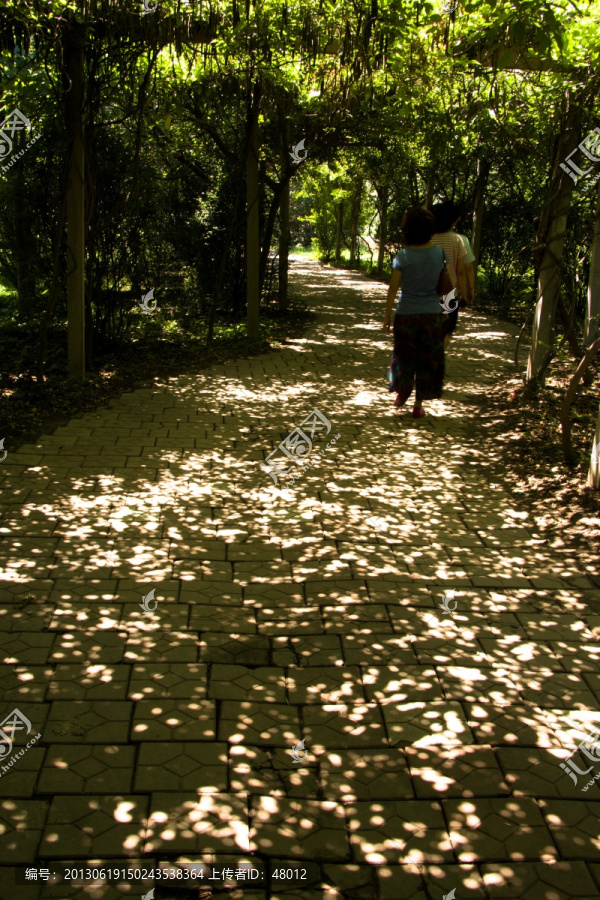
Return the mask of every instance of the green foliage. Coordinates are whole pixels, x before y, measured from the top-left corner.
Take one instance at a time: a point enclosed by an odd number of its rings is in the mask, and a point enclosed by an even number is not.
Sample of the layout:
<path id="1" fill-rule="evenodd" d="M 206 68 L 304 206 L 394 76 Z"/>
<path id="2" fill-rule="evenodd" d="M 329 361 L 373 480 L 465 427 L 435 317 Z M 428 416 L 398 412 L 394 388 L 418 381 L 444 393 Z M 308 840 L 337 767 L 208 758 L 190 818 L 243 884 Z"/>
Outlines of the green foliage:
<path id="1" fill-rule="evenodd" d="M 399 0 L 312 0 L 288 3 L 264 0 L 248 5 L 230 0 L 161 0 L 155 13 L 143 16 L 141 0 L 6 0 L 0 12 L 0 79 L 3 114 L 19 107 L 42 136 L 0 179 L 0 277 L 12 292 L 9 320 L 34 332 L 45 320 L 51 300 L 50 335 L 58 347 L 65 327 L 67 259 L 63 215 L 68 139 L 65 123 L 64 40 L 66 33 L 82 35 L 85 51 L 86 188 L 88 199 L 86 282 L 96 353 L 151 337 L 194 334 L 203 339 L 210 328 L 238 330 L 245 317 L 245 174 L 248 122 L 256 86 L 260 86 L 260 239 L 264 255 L 273 250 L 280 230 L 276 214 L 282 187 L 290 179 L 292 199 L 291 239 L 331 261 L 336 255 L 338 213 L 341 205 L 342 256 L 366 257 L 358 234 L 378 239 L 384 194 L 387 198 L 387 264 L 400 240 L 401 215 L 411 205 L 449 197 L 465 205 L 467 232 L 476 192 L 478 161 L 490 164 L 480 260 L 483 298 L 501 312 L 528 307 L 534 272 L 530 247 L 545 194 L 558 118 L 566 96 L 590 82 L 583 122 L 592 128 L 599 116 L 597 82 L 599 0 L 574 5 L 566 0 L 493 0 L 462 3 L 451 17 L 441 13 L 441 1 L 408 4 Z M 579 317 L 591 233 L 584 189 L 574 208 L 575 228 L 569 239 L 569 290 L 576 292 Z M 141 314 L 135 302 L 153 286 L 160 310 L 153 317 Z M 300 166 L 290 162 L 289 148 L 304 139 L 308 156 Z M 35 370 L 36 338 L 30 337 L 31 349 L 17 364 Z"/>

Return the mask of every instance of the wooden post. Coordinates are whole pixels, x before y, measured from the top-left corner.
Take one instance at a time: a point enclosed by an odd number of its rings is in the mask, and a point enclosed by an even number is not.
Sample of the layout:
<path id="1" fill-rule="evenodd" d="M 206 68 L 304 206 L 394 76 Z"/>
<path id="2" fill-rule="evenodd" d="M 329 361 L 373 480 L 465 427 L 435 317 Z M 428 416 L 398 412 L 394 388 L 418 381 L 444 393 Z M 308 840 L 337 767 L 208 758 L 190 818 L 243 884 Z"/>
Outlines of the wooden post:
<path id="1" fill-rule="evenodd" d="M 554 341 L 554 323 L 560 292 L 562 262 L 566 237 L 567 221 L 572 199 L 573 181 L 559 166 L 576 145 L 579 139 L 583 109 L 579 102 L 570 98 L 569 105 L 555 150 L 547 200 L 541 214 L 537 237 L 537 243 L 540 248 L 537 252 L 541 259 L 538 278 L 538 297 L 535 309 L 525 388 L 530 392 L 543 380 L 543 373 L 553 351 Z"/>
<path id="2" fill-rule="evenodd" d="M 486 160 L 478 159 L 477 179 L 475 192 L 472 235 L 472 247 L 475 258 L 474 269 L 476 273 L 479 262 L 479 258 L 481 241 L 485 194 L 489 175 L 490 165 Z"/>
<path id="3" fill-rule="evenodd" d="M 378 247 L 377 276 L 381 277 L 383 273 L 383 268 L 385 257 L 385 244 L 387 240 L 387 218 L 389 194 L 389 189 L 388 185 L 382 185 L 379 192 L 380 212 L 379 244 Z"/>
<path id="4" fill-rule="evenodd" d="M 600 404 L 599 406 L 592 451 L 590 466 L 588 473 L 587 486 L 595 490 L 600 490 Z"/>
<path id="5" fill-rule="evenodd" d="M 250 339 L 258 338 L 259 330 L 260 280 L 259 274 L 260 262 L 259 203 L 259 161 L 258 156 L 259 146 L 258 116 L 259 112 L 259 89 L 257 84 L 254 93 L 254 101 L 250 110 L 249 137 L 247 155 L 247 236 L 246 255 L 247 277 L 247 332 Z"/>
<path id="6" fill-rule="evenodd" d="M 600 333 L 600 179 L 598 179 L 597 186 L 595 213 L 595 220 L 588 285 L 588 297 L 586 311 L 584 333 L 584 342 L 586 346 L 591 346 Z M 600 462 L 597 467 L 600 469 Z"/>
<path id="7" fill-rule="evenodd" d="M 84 156 L 83 125 L 84 64 L 83 57 L 83 37 L 72 27 L 67 29 L 64 36 L 64 59 L 66 78 L 66 107 L 69 148 L 69 169 L 67 193 L 67 300 L 68 322 L 68 374 L 70 378 L 83 379 L 85 375 L 85 226 Z"/>

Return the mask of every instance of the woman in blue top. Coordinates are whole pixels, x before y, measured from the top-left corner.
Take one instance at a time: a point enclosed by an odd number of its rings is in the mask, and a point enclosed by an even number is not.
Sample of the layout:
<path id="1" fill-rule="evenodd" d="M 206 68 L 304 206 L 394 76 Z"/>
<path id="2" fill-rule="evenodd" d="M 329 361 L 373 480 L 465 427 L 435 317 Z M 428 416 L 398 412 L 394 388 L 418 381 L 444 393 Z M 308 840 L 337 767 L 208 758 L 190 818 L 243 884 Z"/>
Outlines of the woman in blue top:
<path id="1" fill-rule="evenodd" d="M 412 415 L 417 419 L 425 414 L 422 405 L 423 400 L 440 399 L 442 392 L 444 377 L 443 321 L 437 287 L 441 271 L 446 262 L 445 253 L 430 240 L 435 232 L 434 216 L 423 208 L 413 208 L 403 217 L 402 228 L 406 246 L 399 252 L 394 261 L 383 326 L 389 334 L 392 305 L 399 287 L 401 291 L 394 319 L 394 353 L 397 364 L 394 368 L 394 379 L 389 389 L 398 393 L 394 405 L 398 407 L 403 406 L 411 395 L 414 384 L 416 397 Z"/>

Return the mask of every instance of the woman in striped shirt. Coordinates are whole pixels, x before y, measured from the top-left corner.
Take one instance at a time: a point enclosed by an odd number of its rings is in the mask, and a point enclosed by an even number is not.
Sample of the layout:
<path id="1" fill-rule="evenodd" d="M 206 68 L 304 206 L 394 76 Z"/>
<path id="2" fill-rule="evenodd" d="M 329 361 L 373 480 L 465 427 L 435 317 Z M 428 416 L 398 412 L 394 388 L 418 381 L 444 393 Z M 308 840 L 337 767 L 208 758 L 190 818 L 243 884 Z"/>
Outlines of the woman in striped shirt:
<path id="1" fill-rule="evenodd" d="M 450 314 L 445 316 L 443 329 L 444 333 L 444 348 L 446 349 L 450 341 L 450 337 L 456 327 L 459 307 L 466 306 L 468 293 L 464 261 L 467 252 L 463 239 L 452 230 L 460 218 L 458 207 L 451 200 L 441 203 L 435 204 L 430 208 L 434 216 L 436 233 L 432 236 L 432 242 L 442 248 L 448 260 L 448 272 L 454 288 L 460 290 L 460 296 L 455 295 L 455 299 L 450 305 L 455 307 Z"/>

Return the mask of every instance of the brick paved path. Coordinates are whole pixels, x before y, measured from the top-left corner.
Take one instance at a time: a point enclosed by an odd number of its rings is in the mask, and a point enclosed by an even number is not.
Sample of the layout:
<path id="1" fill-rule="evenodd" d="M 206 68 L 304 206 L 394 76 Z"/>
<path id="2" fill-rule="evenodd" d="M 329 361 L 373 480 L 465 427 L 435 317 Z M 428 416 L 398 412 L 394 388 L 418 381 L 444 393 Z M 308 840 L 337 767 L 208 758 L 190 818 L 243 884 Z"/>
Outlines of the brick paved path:
<path id="1" fill-rule="evenodd" d="M 518 898 L 528 900 L 600 896 L 600 786 L 581 790 L 600 768 L 593 742 L 572 757 L 582 776 L 559 768 L 600 719 L 600 595 L 583 555 L 550 539 L 494 480 L 493 445 L 486 444 L 481 400 L 488 386 L 511 371 L 512 330 L 480 315 L 463 318 L 447 362 L 448 390 L 422 422 L 393 411 L 384 381 L 391 340 L 381 332 L 385 286 L 296 259 L 291 284 L 321 315 L 312 333 L 274 353 L 131 393 L 9 455 L 0 467 L 4 491 L 0 524 L 2 719 L 16 707 L 42 737 L 0 777 L 0 896 L 7 899 L 141 896 L 150 886 L 82 888 L 33 884 L 14 887 L 13 864 L 103 861 L 116 868 L 194 859 L 238 869 L 251 852 L 257 871 L 306 868 L 312 886 L 285 892 L 280 883 L 239 890 L 233 897 L 270 898 Z M 257 464 L 316 408 L 333 423 L 330 438 L 340 435 L 291 486 L 277 486 Z M 156 890 L 156 898 L 199 896 L 169 887 Z M 25 731 L 15 733 L 13 755 L 26 745 Z"/>

